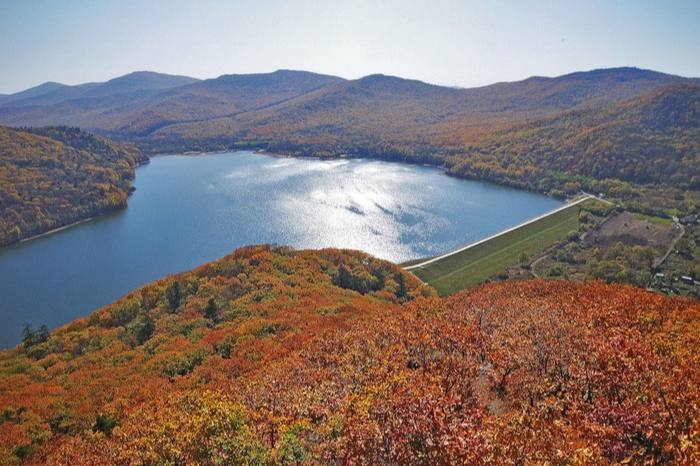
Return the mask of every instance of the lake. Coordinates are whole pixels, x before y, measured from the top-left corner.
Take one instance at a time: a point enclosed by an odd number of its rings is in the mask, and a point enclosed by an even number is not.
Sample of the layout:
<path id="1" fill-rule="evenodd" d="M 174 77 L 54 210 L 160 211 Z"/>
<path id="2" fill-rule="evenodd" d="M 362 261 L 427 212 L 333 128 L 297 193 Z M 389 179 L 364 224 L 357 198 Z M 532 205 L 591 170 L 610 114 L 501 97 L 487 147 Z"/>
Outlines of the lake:
<path id="1" fill-rule="evenodd" d="M 201 156 L 157 155 L 150 164 L 137 169 L 135 190 L 125 210 L 39 238 L 0 249 L 0 348 L 17 344 L 23 323 L 53 327 L 66 323 L 120 297 L 132 289 L 170 273 L 183 271 L 227 254 L 242 245 L 262 243 L 286 244 L 299 248 L 343 247 L 361 250 L 395 262 L 439 254 L 484 237 L 560 206 L 562 202 L 544 196 L 485 183 L 452 178 L 435 168 L 363 159 L 321 160 L 277 157 L 245 151 Z"/>

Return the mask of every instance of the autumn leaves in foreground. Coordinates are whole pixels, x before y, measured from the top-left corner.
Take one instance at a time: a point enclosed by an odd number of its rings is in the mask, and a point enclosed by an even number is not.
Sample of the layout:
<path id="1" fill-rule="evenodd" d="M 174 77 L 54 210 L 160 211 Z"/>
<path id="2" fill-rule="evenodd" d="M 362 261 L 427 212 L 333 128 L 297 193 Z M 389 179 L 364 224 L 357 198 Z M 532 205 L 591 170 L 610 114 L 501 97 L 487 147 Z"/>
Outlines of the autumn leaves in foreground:
<path id="1" fill-rule="evenodd" d="M 482 463 L 603 463 L 633 461 L 690 463 L 700 460 L 700 308 L 690 301 L 669 299 L 634 288 L 558 281 L 505 282 L 442 299 L 395 266 L 360 253 L 333 250 L 299 251 L 254 246 L 190 272 L 156 282 L 87 317 L 0 355 L 0 453 L 3 461 L 60 464 L 186 464 L 411 463 L 415 464 Z"/>

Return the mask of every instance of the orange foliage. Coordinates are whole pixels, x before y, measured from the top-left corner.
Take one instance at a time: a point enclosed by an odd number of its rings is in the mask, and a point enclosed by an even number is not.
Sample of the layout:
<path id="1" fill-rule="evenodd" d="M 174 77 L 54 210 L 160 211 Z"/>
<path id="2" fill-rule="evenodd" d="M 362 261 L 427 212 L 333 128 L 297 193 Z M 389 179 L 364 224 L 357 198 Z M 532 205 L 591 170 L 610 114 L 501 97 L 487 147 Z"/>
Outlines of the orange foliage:
<path id="1" fill-rule="evenodd" d="M 65 225 L 126 206 L 128 194 L 133 190 L 132 184 L 135 174 L 135 166 L 148 160 L 134 149 L 82 131 L 76 128 L 52 127 L 19 130 L 0 127 L 0 246 Z"/>
<path id="2" fill-rule="evenodd" d="M 398 297 L 397 267 L 356 252 L 329 250 L 313 252 L 257 247 L 241 249 L 224 259 L 144 287 L 112 305 L 52 333 L 41 348 L 7 350 L 0 359 L 1 453 L 7 463 L 27 455 L 30 462 L 56 464 L 227 464 L 233 462 L 252 464 L 399 464 L 666 463 L 692 464 L 700 459 L 700 306 L 690 301 L 664 297 L 630 287 L 556 281 L 508 282 L 486 286 L 448 298 L 435 298 L 412 276 L 404 275 L 408 296 Z M 341 263 L 352 276 L 382 277 L 381 288 L 364 294 L 334 285 Z M 140 344 L 126 337 L 143 313 L 155 321 L 155 332 Z M 164 295 L 177 280 L 181 297 L 173 310 Z M 112 324 L 134 301 L 139 304 L 132 321 Z M 213 298 L 218 314 L 217 319 L 204 318 L 204 309 Z"/>

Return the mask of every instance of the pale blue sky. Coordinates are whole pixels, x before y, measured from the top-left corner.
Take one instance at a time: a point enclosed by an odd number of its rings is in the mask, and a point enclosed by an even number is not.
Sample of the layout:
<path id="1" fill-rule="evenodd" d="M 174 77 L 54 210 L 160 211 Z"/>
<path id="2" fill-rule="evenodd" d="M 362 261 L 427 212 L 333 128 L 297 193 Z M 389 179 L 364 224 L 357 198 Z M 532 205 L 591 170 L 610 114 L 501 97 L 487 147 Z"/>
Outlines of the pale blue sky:
<path id="1" fill-rule="evenodd" d="M 0 0 L 0 93 L 14 92 L 50 80 L 69 84 L 104 80 L 136 70 L 150 70 L 207 78 L 230 73 L 266 72 L 281 68 L 302 69 L 354 78 L 373 73 L 392 74 L 436 83 L 469 87 L 537 75 L 553 76 L 579 70 L 618 66 L 636 66 L 687 76 L 700 76 L 700 0 L 545 1 L 393 0 L 286 0 L 204 0 L 190 1 L 168 0 Z"/>

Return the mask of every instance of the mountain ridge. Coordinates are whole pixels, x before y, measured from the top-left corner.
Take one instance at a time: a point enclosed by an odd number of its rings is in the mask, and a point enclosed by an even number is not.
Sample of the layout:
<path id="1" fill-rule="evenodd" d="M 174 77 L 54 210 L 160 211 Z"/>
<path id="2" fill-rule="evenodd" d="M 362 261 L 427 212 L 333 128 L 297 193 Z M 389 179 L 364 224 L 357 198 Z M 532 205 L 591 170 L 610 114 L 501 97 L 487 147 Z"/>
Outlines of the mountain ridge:
<path id="1" fill-rule="evenodd" d="M 27 95 L 28 99 L 20 99 L 20 93 L 7 96 L 0 104 L 0 122 L 17 126 L 30 126 L 50 124 L 72 124 L 95 130 L 129 134 L 128 116 L 138 120 L 145 119 L 138 112 L 151 112 L 149 118 L 155 117 L 153 106 L 168 116 L 163 118 L 169 123 L 226 116 L 239 110 L 220 95 L 238 86 L 239 92 L 253 83 L 269 82 L 268 88 L 290 86 L 289 82 L 299 80 L 301 76 L 314 77 L 320 85 L 286 93 L 287 99 L 298 98 L 323 85 L 335 84 L 374 90 L 401 91 L 406 95 L 415 92 L 419 100 L 426 95 L 441 98 L 441 105 L 451 107 L 451 112 L 459 116 L 459 111 L 477 111 L 477 116 L 484 118 L 494 112 L 501 113 L 509 111 L 534 111 L 544 104 L 551 111 L 567 109 L 580 104 L 584 99 L 589 103 L 598 96 L 604 104 L 647 90 L 662 82 L 694 79 L 670 75 L 649 70 L 627 67 L 576 72 L 554 77 L 532 77 L 519 81 L 497 83 L 473 88 L 457 89 L 394 76 L 375 74 L 352 80 L 321 74 L 295 70 L 278 70 L 271 73 L 227 74 L 211 79 L 199 80 L 174 76 L 189 81 L 179 86 L 174 85 L 168 89 L 160 88 L 163 92 L 149 93 L 146 100 L 140 95 L 125 99 L 138 102 L 145 108 L 137 108 L 109 103 L 96 114 L 90 113 L 87 119 L 69 112 L 68 99 L 99 97 L 99 89 L 114 83 L 149 72 L 137 72 L 115 78 L 104 83 L 90 83 L 74 86 L 63 86 L 50 92 L 44 91 L 33 97 L 37 90 Z M 574 96 L 565 89 L 556 89 L 568 82 L 589 83 L 587 87 Z M 551 101 L 527 103 L 527 95 L 549 92 Z M 43 105 L 41 115 L 17 108 L 8 111 L 11 107 Z M 602 80 L 616 86 L 614 91 L 602 92 L 600 83 L 591 87 L 590 83 Z M 109 114 L 125 121 L 120 125 L 109 121 Z M 176 102 L 172 101 L 180 90 L 185 94 Z M 73 89 L 67 96 L 59 91 L 64 88 Z M 631 83 L 635 83 L 636 88 L 629 89 Z M 140 128 L 137 132 L 142 136 L 144 131 Z M 46 94 L 54 94 L 49 101 Z M 188 92 L 193 101 L 187 101 Z M 35 100 L 43 95 L 45 100 Z M 159 121 L 158 127 L 165 126 Z M 279 94 L 283 89 L 275 89 Z M 179 117 L 178 112 L 185 114 Z"/>
<path id="2" fill-rule="evenodd" d="M 295 97 L 288 102 L 288 108 L 279 109 L 287 114 L 294 112 L 293 105 L 298 104 L 302 113 L 308 113 L 309 106 L 333 108 L 337 105 L 345 121 L 353 119 L 348 114 L 348 109 L 340 107 L 365 98 L 374 100 L 356 103 L 366 111 L 374 113 L 380 120 L 374 123 L 381 124 L 388 118 L 386 131 L 400 132 L 414 129 L 417 125 L 424 125 L 426 132 L 432 130 L 431 123 L 450 123 L 470 127 L 512 120 L 521 120 L 573 108 L 579 105 L 602 105 L 636 95 L 672 82 L 683 81 L 687 79 L 650 71 L 624 69 L 624 75 L 640 73 L 637 79 L 612 80 L 623 83 L 613 88 L 601 83 L 583 90 L 575 90 L 578 94 L 571 96 L 571 89 L 580 79 L 574 84 L 568 83 L 572 76 L 586 76 L 581 74 L 573 74 L 555 78 L 533 79 L 511 83 L 504 83 L 469 89 L 453 89 L 417 81 L 377 74 L 355 80 L 343 81 L 334 86 L 327 87 L 315 94 L 311 93 Z M 242 122 L 233 121 L 223 124 L 222 136 L 239 128 L 244 132 L 263 122 L 274 120 L 275 116 L 264 113 L 260 115 L 246 114 Z M 614 76 L 620 73 L 618 69 L 595 71 L 596 75 Z M 403 126 L 400 118 L 406 110 L 411 118 Z M 632 80 L 638 87 L 632 90 L 629 84 Z M 537 83 L 537 89 L 532 89 L 532 82 Z M 335 120 L 343 119 L 336 115 Z"/>
<path id="3" fill-rule="evenodd" d="M 128 91 L 100 97 L 94 88 L 81 91 L 91 98 L 73 98 L 46 105 L 16 106 L 12 103 L 0 105 L 0 123 L 15 126 L 39 126 L 60 123 L 86 128 L 103 135 L 133 143 L 148 153 L 223 150 L 253 148 L 299 155 L 322 156 L 362 156 L 428 163 L 449 169 L 451 173 L 559 195 L 573 194 L 581 189 L 624 194 L 628 201 L 640 196 L 638 186 L 620 187 L 601 178 L 606 171 L 590 167 L 602 164 L 606 142 L 593 142 L 602 152 L 588 154 L 589 165 L 573 172 L 554 170 L 568 160 L 565 155 L 560 162 L 549 156 L 530 157 L 522 148 L 560 154 L 552 140 L 534 141 L 533 136 L 561 133 L 556 118 L 572 121 L 571 111 L 600 112 L 599 125 L 610 126 L 614 116 L 608 108 L 628 100 L 650 105 L 645 96 L 672 85 L 697 86 L 700 80 L 631 67 L 622 67 L 571 73 L 556 77 L 540 77 L 467 89 L 457 89 L 377 73 L 353 80 L 298 70 L 279 70 L 269 73 L 231 74 L 165 89 Z M 611 131 L 598 133 L 616 140 L 609 145 L 627 158 L 632 169 L 619 168 L 609 172 L 617 179 L 637 185 L 682 178 L 685 168 L 694 173 L 697 156 L 692 142 L 683 146 L 688 152 L 678 159 L 678 151 L 658 127 L 646 136 L 644 148 L 635 137 L 642 122 L 629 113 L 628 133 L 622 135 Z M 624 149 L 625 145 L 641 147 L 648 153 L 657 152 L 658 163 L 677 169 L 672 178 L 641 168 L 638 156 Z M 523 124 L 554 126 L 548 131 L 533 131 L 528 142 L 518 149 L 515 141 L 526 141 L 517 133 Z M 671 183 L 661 205 L 666 209 L 679 194 Z M 689 209 L 695 200 L 684 198 L 681 210 Z M 47 101 L 58 90 L 37 99 Z M 509 134 L 513 141 L 504 141 L 503 134 Z M 505 146 L 515 150 L 507 155 Z M 544 166 L 531 166 L 532 160 Z M 625 158 L 615 163 L 625 165 Z M 698 118 L 693 112 L 687 118 Z"/>

